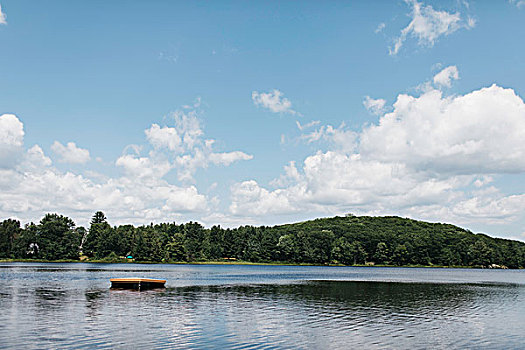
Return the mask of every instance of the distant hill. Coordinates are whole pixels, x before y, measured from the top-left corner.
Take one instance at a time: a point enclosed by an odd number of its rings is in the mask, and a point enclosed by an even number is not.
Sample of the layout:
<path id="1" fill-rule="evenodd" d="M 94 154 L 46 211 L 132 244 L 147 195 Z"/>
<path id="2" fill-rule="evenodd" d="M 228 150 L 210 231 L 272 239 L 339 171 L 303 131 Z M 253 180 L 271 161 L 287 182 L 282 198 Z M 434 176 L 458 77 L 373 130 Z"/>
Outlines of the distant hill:
<path id="1" fill-rule="evenodd" d="M 350 216 L 318 219 L 299 223 L 277 226 L 269 229 L 280 236 L 280 247 L 286 251 L 285 259 L 294 261 L 308 260 L 314 262 L 326 261 L 328 257 L 332 260 L 347 264 L 371 262 L 379 264 L 408 265 L 479 266 L 503 265 L 512 268 L 525 267 L 525 243 L 506 239 L 493 238 L 483 234 L 476 234 L 451 224 L 431 223 L 392 216 L 384 217 Z M 331 241 L 331 250 L 312 251 L 308 246 L 327 247 Z"/>

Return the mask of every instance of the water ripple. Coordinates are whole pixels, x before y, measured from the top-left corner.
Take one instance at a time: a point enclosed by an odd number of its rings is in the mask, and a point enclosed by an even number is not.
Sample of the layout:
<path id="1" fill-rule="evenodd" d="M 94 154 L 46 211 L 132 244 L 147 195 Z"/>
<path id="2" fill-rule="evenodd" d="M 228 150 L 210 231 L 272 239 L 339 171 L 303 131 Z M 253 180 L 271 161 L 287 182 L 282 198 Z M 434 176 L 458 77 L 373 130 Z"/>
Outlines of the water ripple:
<path id="1" fill-rule="evenodd" d="M 361 348 L 381 349 L 386 348 L 518 348 L 525 344 L 525 285 L 522 271 L 498 273 L 462 270 L 463 276 L 455 270 L 437 271 L 418 269 L 373 269 L 301 267 L 141 266 L 135 268 L 110 265 L 105 266 L 54 264 L 32 264 L 15 266 L 0 265 L 0 333 L 1 347 L 17 349 L 58 348 L 64 349 L 119 348 L 190 349 L 230 348 L 234 349 Z M 108 289 L 108 277 L 138 275 L 150 277 L 165 277 L 171 282 L 166 289 L 141 292 Z M 447 271 L 453 283 L 443 283 Z"/>

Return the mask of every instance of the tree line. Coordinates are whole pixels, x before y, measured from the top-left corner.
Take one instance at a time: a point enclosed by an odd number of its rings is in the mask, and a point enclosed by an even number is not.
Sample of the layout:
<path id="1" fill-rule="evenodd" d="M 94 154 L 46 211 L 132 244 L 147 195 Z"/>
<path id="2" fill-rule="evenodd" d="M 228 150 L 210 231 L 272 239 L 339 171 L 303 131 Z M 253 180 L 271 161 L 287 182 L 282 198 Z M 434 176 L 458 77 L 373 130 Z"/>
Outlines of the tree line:
<path id="1" fill-rule="evenodd" d="M 135 261 L 154 262 L 185 262 L 235 260 L 259 263 L 268 262 L 353 265 L 372 264 L 399 265 L 482 266 L 502 265 L 511 268 L 525 268 L 525 242 L 494 238 L 481 234 L 477 234 L 450 224 L 432 223 L 397 217 L 373 217 L 348 215 L 344 217 L 324 218 L 292 224 L 273 226 L 243 226 L 231 229 L 218 226 L 207 228 L 196 222 L 154 224 L 139 226 L 127 225 L 111 226 L 102 212 L 96 212 L 87 228 L 77 227 L 71 218 L 57 214 L 46 214 L 38 224 L 30 223 L 22 227 L 18 220 L 8 219 L 0 223 L 0 258 L 58 260 L 78 260 L 81 256 L 93 260 L 117 261 L 130 255 Z"/>

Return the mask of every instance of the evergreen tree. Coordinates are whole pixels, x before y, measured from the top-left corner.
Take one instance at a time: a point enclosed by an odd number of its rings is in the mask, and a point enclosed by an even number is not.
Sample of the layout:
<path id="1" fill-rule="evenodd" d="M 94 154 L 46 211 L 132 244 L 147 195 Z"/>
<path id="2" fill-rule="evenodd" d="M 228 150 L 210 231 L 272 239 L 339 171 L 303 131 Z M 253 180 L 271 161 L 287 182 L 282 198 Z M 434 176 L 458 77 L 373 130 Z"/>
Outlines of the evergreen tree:
<path id="1" fill-rule="evenodd" d="M 91 257 L 103 255 L 103 252 L 97 253 L 98 247 L 103 248 L 106 244 L 100 242 L 105 239 L 105 231 L 109 225 L 106 220 L 106 217 L 103 212 L 97 211 L 93 216 L 91 220 L 89 230 L 84 242 L 82 246 L 83 250 L 83 253 Z"/>

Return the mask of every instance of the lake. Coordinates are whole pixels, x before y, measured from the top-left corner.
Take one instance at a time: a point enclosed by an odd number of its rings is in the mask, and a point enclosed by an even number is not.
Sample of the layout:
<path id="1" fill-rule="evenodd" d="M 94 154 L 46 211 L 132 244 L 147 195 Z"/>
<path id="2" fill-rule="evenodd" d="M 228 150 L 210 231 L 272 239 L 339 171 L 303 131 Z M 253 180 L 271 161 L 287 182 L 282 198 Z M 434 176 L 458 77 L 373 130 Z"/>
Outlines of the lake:
<path id="1" fill-rule="evenodd" d="M 222 265 L 168 265 L 53 263 L 0 263 L 0 348 L 25 349 L 129 348 L 190 349 L 226 348 L 239 349 L 265 349 L 432 348 L 443 349 L 458 348 L 523 348 L 525 341 L 525 270 L 503 270 L 349 267 Z M 145 291 L 109 290 L 109 279 L 115 277 L 141 277 L 167 279 L 166 289 Z"/>

